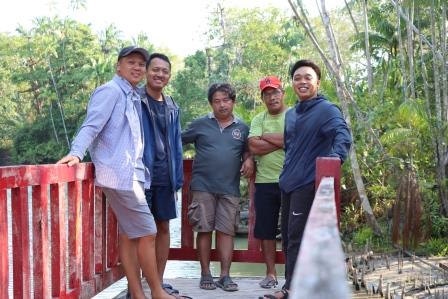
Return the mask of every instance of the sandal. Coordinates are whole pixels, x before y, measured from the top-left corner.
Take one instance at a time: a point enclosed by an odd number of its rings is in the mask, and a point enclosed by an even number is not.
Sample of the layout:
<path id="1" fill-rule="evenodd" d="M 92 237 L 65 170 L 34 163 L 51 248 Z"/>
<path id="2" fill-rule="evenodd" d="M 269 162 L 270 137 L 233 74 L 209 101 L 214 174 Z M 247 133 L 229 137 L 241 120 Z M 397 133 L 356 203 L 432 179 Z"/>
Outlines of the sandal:
<path id="1" fill-rule="evenodd" d="M 232 279 L 228 276 L 223 276 L 215 283 L 217 287 L 218 287 L 224 290 L 225 291 L 231 292 L 234 291 L 238 291 L 238 285 L 232 281 Z"/>
<path id="2" fill-rule="evenodd" d="M 279 298 L 272 294 L 266 294 L 262 296 L 264 297 L 259 297 L 259 299 L 288 299 L 289 293 L 289 292 L 284 289 L 283 289 L 273 293 L 276 294 L 281 293 L 282 295 L 283 296 Z"/>
<path id="3" fill-rule="evenodd" d="M 211 274 L 209 273 L 210 274 L 201 275 L 199 286 L 201 289 L 208 290 L 212 290 L 216 289 L 216 285 Z"/>
<path id="4" fill-rule="evenodd" d="M 192 299 L 194 298 L 185 295 L 181 295 L 174 293 L 170 294 L 170 296 L 172 296 L 176 299 Z"/>
<path id="5" fill-rule="evenodd" d="M 162 283 L 162 287 L 164 290 L 164 291 L 170 295 L 175 294 L 179 294 L 179 290 L 175 289 L 171 284 L 166 283 Z"/>
<path id="6" fill-rule="evenodd" d="M 263 280 L 259 282 L 260 287 L 267 289 L 274 288 L 277 286 L 278 282 L 275 277 L 268 275 Z"/>

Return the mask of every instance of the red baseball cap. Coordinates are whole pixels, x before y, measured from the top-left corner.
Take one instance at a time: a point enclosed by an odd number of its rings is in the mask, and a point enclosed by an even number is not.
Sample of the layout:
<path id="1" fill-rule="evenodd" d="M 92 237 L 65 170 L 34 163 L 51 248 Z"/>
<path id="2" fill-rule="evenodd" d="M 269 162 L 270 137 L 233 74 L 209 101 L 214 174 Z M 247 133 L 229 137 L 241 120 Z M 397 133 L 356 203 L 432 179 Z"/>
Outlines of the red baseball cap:
<path id="1" fill-rule="evenodd" d="M 263 90 L 269 87 L 277 89 L 278 88 L 282 88 L 282 83 L 280 79 L 278 77 L 274 76 L 268 76 L 260 80 L 259 85 L 261 92 L 263 92 Z"/>

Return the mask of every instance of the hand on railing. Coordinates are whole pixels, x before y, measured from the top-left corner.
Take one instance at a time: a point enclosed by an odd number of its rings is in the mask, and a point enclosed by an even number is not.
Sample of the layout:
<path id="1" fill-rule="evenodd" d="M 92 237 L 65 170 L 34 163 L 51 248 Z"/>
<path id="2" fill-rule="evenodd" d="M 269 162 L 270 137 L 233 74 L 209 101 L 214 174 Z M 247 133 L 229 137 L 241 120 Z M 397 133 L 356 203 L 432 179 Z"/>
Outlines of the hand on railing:
<path id="1" fill-rule="evenodd" d="M 80 161 L 79 157 L 70 155 L 68 155 L 57 161 L 56 165 L 57 164 L 67 164 L 68 166 L 72 166 L 80 163 Z"/>

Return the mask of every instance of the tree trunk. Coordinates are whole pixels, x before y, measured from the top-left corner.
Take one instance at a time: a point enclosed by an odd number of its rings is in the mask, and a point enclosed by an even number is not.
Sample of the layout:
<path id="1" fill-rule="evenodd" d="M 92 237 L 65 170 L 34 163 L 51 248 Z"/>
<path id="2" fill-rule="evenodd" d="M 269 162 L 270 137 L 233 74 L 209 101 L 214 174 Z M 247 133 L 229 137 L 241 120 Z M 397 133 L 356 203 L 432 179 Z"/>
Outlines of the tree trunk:
<path id="1" fill-rule="evenodd" d="M 447 22 L 446 8 L 447 4 L 445 0 L 442 7 L 442 17 L 441 36 L 442 38 L 441 43 L 442 69 L 441 67 L 442 77 L 442 95 L 443 101 L 442 99 L 444 110 L 444 117 L 445 121 L 448 120 L 448 78 L 447 73 L 448 69 L 447 58 L 447 30 L 446 26 Z"/>
<path id="2" fill-rule="evenodd" d="M 402 87 L 403 101 L 407 101 L 407 87 L 406 89 L 407 83 L 406 70 L 404 54 L 405 50 L 403 44 L 401 33 L 401 19 L 400 15 L 399 6 L 397 6 L 397 35 L 399 47 L 399 54 L 400 64 L 402 79 Z"/>
<path id="3" fill-rule="evenodd" d="M 329 16 L 325 6 L 325 0 L 321 0 L 322 19 L 330 46 L 329 48 L 335 72 L 339 78 L 337 86 L 337 93 L 346 121 L 351 129 L 351 121 L 346 97 L 344 92 L 345 84 L 342 78 L 342 65 L 339 59 L 337 44 L 332 28 Z M 365 189 L 365 187 L 356 154 L 356 145 L 353 143 L 349 153 L 352 171 L 360 199 L 361 205 L 366 213 L 367 220 L 376 235 L 381 235 L 382 233 L 371 208 Z M 369 52 L 367 48 L 365 52 Z M 350 128 L 351 135 L 353 135 Z"/>
<path id="4" fill-rule="evenodd" d="M 406 25 L 407 31 L 407 40 L 408 56 L 410 83 L 410 96 L 412 99 L 416 99 L 415 86 L 415 80 L 414 59 L 413 34 L 413 32 L 410 24 L 413 23 L 414 15 L 414 1 L 412 1 L 412 7 L 408 10 L 409 22 L 406 22 L 407 26 Z"/>
<path id="5" fill-rule="evenodd" d="M 52 81 L 53 86 L 55 90 L 56 95 L 57 103 L 60 113 L 64 131 L 65 136 L 67 144 L 67 148 L 70 149 L 70 142 L 69 140 L 65 122 L 65 118 L 63 110 L 61 103 L 60 97 L 54 77 L 51 65 L 50 59 L 48 57 L 48 64 Z"/>
<path id="6" fill-rule="evenodd" d="M 53 132 L 56 140 L 57 144 L 59 144 L 59 140 L 58 135 L 56 130 L 53 116 L 52 107 L 52 102 L 50 102 L 49 107 L 49 112 L 52 125 Z"/>
<path id="7" fill-rule="evenodd" d="M 340 68 L 341 67 L 338 53 L 336 53 L 336 44 L 334 40 L 328 39 L 331 45 L 329 49 L 333 51 L 332 56 L 332 64 L 320 46 L 319 43 L 310 26 L 300 2 L 298 2 L 299 7 L 303 15 L 303 17 L 298 13 L 296 7 L 292 4 L 291 0 L 288 1 L 297 19 L 304 28 L 321 57 L 327 68 L 335 80 L 338 97 L 341 103 L 342 109 L 348 125 L 350 126 L 350 115 L 348 109 L 348 104 L 350 101 L 354 102 L 352 94 L 345 86 Z M 351 163 L 351 166 L 359 196 L 359 200 L 367 219 L 375 234 L 379 235 L 381 234 L 381 230 L 377 222 L 372 210 L 366 194 L 364 184 L 355 151 L 355 144 L 353 144 L 349 154 Z M 332 36 L 332 31 L 330 26 L 326 26 L 327 32 Z M 334 68 L 335 64 L 339 67 L 337 72 Z M 325 18 L 326 12 L 325 10 L 323 18 Z"/>
<path id="8" fill-rule="evenodd" d="M 359 36 L 359 30 L 357 26 L 356 22 L 354 18 L 351 10 L 346 0 L 344 0 L 345 5 L 347 9 L 351 20 L 355 30 L 357 36 L 358 34 Z"/>
<path id="9" fill-rule="evenodd" d="M 440 68 L 439 57 L 433 47 L 433 57 L 434 79 L 434 88 L 436 103 L 437 145 L 437 179 L 439 187 L 439 194 L 441 202 L 442 209 L 444 214 L 448 216 L 448 208 L 447 189 L 445 179 L 446 179 L 446 175 L 444 159 L 446 148 L 442 129 L 443 125 L 442 112 L 443 109 L 441 101 L 440 82 L 440 75 L 439 70 Z M 435 45 L 437 44 L 436 36 L 437 36 L 436 32 L 435 11 L 435 0 L 432 0 L 431 15 L 431 34 L 432 44 Z"/>
<path id="10" fill-rule="evenodd" d="M 371 62 L 370 52 L 369 35 L 368 15 L 367 0 L 364 0 L 363 3 L 364 22 L 365 38 L 365 47 L 364 51 L 366 56 L 367 69 L 368 77 L 368 90 L 370 94 L 372 93 L 373 89 L 373 72 Z"/>

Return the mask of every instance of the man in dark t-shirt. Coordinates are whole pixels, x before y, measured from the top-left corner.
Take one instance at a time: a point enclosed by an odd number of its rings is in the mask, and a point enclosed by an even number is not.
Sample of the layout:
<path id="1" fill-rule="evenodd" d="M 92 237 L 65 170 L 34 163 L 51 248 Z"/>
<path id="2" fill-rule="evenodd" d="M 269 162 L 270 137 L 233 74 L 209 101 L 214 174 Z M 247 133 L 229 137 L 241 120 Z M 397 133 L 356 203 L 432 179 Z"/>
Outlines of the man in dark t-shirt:
<path id="1" fill-rule="evenodd" d="M 183 184 L 183 171 L 182 150 L 179 109 L 171 97 L 164 94 L 163 90 L 169 82 L 171 75 L 171 63 L 166 55 L 159 53 L 154 53 L 149 56 L 146 66 L 146 85 L 139 90 L 142 100 L 142 123 L 144 134 L 144 149 L 143 162 L 150 172 L 151 176 L 151 184 L 145 186 L 146 200 L 157 225 L 156 247 L 157 265 L 160 282 L 167 293 L 179 293 L 171 285 L 163 283 L 163 276 L 168 257 L 170 245 L 170 238 L 169 221 L 177 217 L 176 194 Z"/>
<path id="2" fill-rule="evenodd" d="M 188 210 L 188 217 L 194 231 L 198 232 L 196 241 L 198 250 L 198 256 L 201 266 L 200 288 L 208 290 L 216 289 L 217 286 L 226 291 L 238 291 L 238 285 L 232 281 L 229 275 L 233 251 L 233 239 L 238 222 L 240 194 L 239 190 L 240 174 L 249 177 L 254 171 L 254 162 L 248 150 L 247 140 L 249 129 L 247 125 L 233 115 L 233 108 L 236 98 L 235 90 L 228 84 L 217 83 L 210 86 L 208 93 L 208 100 L 212 108 L 213 112 L 192 122 L 182 134 L 182 143 L 194 143 L 196 151 L 193 167 L 191 184 L 192 200 Z M 210 270 L 210 254 L 212 239 L 212 233 L 215 229 L 217 242 L 216 246 L 221 265 L 220 279 L 214 283 Z"/>

